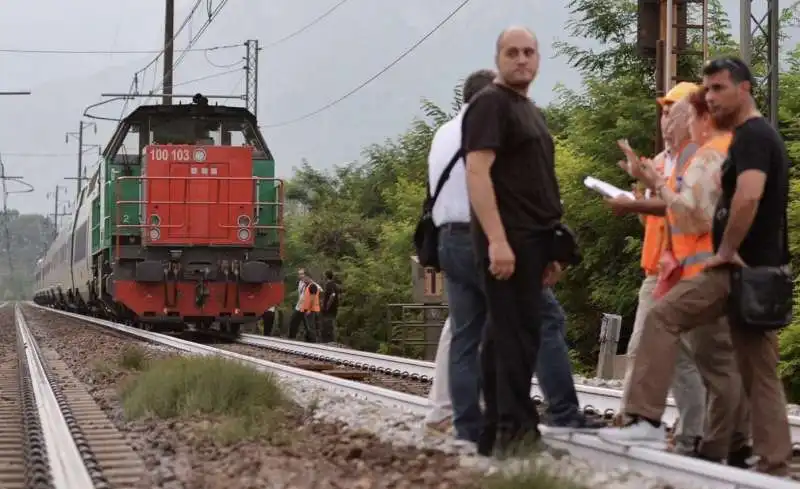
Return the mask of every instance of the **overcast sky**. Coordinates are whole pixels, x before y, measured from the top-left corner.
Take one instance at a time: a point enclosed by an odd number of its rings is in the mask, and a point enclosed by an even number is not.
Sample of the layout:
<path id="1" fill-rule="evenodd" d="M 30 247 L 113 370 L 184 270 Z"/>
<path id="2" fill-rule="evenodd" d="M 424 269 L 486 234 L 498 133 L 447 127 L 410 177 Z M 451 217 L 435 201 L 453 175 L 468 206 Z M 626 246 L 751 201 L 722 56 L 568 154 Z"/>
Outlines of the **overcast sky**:
<path id="1" fill-rule="evenodd" d="M 301 122 L 281 125 L 333 101 L 368 79 L 443 19 L 462 0 L 408 0 L 393 2 L 382 0 L 349 0 L 323 20 L 296 37 L 273 46 L 267 45 L 298 29 L 336 4 L 339 0 L 230 0 L 196 44 L 197 48 L 243 43 L 247 39 L 258 39 L 265 48 L 261 53 L 258 116 L 264 128 L 264 134 L 277 162 L 279 176 L 288 176 L 304 157 L 315 167 L 326 168 L 357 159 L 363 147 L 397 135 L 418 115 L 421 96 L 449 105 L 453 86 L 470 71 L 492 65 L 493 44 L 499 30 L 511 24 L 524 24 L 537 32 L 544 55 L 539 76 L 531 93 L 541 103 L 550 102 L 555 83 L 579 87 L 579 76 L 561 59 L 552 59 L 552 42 L 562 36 L 568 15 L 566 0 L 473 0 L 420 47 L 371 84 L 335 106 Z M 29 97 L 0 97 L 0 151 L 9 174 L 23 176 L 36 187 L 35 193 L 11 196 L 10 205 L 24 212 L 51 213 L 54 204 L 45 197 L 59 185 L 66 186 L 65 199 L 74 199 L 76 182 L 63 179 L 75 175 L 77 144 L 73 138 L 65 144 L 65 132 L 75 132 L 85 106 L 101 101 L 102 92 L 127 92 L 134 73 L 148 63 L 154 54 L 77 54 L 69 55 L 0 53 L 0 90 L 32 90 Z M 0 15 L 0 49 L 81 50 L 159 50 L 163 42 L 163 0 L 6 0 Z M 175 72 L 175 85 L 213 74 L 217 77 L 176 87 L 174 93 L 241 94 L 244 90 L 244 74 L 237 64 L 244 55 L 244 46 L 231 49 L 188 53 Z M 181 50 L 207 17 L 205 1 L 177 42 L 176 49 Z M 98 121 L 96 135 L 92 129 L 85 132 L 85 144 L 105 144 L 116 124 Z M 143 91 L 151 90 L 161 73 L 161 62 L 147 71 L 139 79 Z M 186 16 L 195 0 L 176 0 L 176 28 Z M 113 102 L 93 113 L 118 118 L 123 104 Z M 722 0 L 738 32 L 738 0 Z M 95 163 L 98 153 L 89 151 L 84 161 Z M 762 11 L 765 0 L 754 0 L 755 10 Z"/>

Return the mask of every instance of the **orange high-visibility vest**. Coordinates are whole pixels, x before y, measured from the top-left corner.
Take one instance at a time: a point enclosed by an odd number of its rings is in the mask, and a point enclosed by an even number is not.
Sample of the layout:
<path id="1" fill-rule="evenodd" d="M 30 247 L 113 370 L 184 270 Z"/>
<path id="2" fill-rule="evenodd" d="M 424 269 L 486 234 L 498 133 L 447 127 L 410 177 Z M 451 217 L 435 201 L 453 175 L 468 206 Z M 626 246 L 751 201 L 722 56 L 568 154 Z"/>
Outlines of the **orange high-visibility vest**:
<path id="1" fill-rule="evenodd" d="M 317 292 L 312 294 L 310 288 L 312 284 L 308 284 L 304 289 L 303 293 L 303 297 L 300 308 L 301 312 L 320 312 L 320 287 L 316 284 Z"/>
<path id="2" fill-rule="evenodd" d="M 662 250 L 662 246 L 664 239 L 665 227 L 664 218 L 659 216 L 649 215 L 644 215 L 644 235 L 640 265 L 647 275 L 658 275 L 659 261 Z M 660 174 L 664 171 L 666 153 L 664 153 L 662 158 L 658 158 L 656 168 Z"/>
<path id="3" fill-rule="evenodd" d="M 683 233 L 676 225 L 674 211 L 667 210 L 667 218 L 671 234 L 673 253 L 682 266 L 681 278 L 685 279 L 695 276 L 705 268 L 705 262 L 714 255 L 711 231 L 700 234 Z M 711 150 L 726 154 L 732 139 L 732 133 L 727 133 L 716 137 L 707 142 L 698 150 L 697 154 L 705 150 Z M 673 172 L 667 183 L 668 187 L 674 192 L 678 193 L 677 178 L 677 172 Z M 681 170 L 681 175 L 695 162 L 693 157 Z"/>

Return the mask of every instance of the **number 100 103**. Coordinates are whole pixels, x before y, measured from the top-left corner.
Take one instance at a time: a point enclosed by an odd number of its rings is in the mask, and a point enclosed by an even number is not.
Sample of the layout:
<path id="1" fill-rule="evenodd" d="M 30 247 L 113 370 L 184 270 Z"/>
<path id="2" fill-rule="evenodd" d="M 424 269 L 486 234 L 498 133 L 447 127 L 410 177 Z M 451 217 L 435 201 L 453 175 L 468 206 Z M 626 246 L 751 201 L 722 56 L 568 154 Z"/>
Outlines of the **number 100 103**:
<path id="1" fill-rule="evenodd" d="M 181 162 L 186 161 L 192 161 L 192 152 L 186 148 L 172 148 L 174 149 L 160 148 L 149 148 L 148 160 L 153 161 L 177 161 Z"/>

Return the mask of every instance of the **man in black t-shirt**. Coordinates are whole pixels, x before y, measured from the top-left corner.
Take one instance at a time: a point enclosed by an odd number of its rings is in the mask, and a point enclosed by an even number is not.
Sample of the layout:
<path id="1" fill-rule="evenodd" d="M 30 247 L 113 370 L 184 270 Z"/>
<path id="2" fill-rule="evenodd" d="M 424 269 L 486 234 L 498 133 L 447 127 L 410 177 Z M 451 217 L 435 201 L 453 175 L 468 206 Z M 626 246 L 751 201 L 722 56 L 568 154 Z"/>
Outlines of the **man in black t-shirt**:
<path id="1" fill-rule="evenodd" d="M 485 405 L 485 427 L 478 443 L 479 454 L 490 455 L 495 447 L 502 453 L 521 442 L 539 442 L 538 415 L 530 396 L 530 387 L 540 343 L 540 302 L 543 285 L 554 285 L 560 272 L 560 265 L 549 262 L 549 246 L 552 241 L 552 225 L 560 220 L 563 211 L 554 166 L 554 143 L 541 112 L 527 96 L 528 89 L 538 71 L 540 56 L 536 37 L 526 28 L 509 28 L 498 37 L 496 59 L 498 78 L 475 97 L 464 116 L 462 142 L 466 153 L 467 183 L 471 206 L 474 250 L 483 279 L 490 318 L 482 338 L 481 365 Z"/>
<path id="2" fill-rule="evenodd" d="M 340 287 L 334 278 L 333 272 L 329 270 L 325 272 L 325 279 L 321 319 L 322 321 L 320 334 L 321 338 L 321 342 L 326 343 L 333 342 L 335 338 L 335 325 L 340 296 Z"/>
<path id="3" fill-rule="evenodd" d="M 715 255 L 705 263 L 705 268 L 700 274 L 678 282 L 651 310 L 645 320 L 639 353 L 635 361 L 629 399 L 625 411 L 634 419 L 624 428 L 601 430 L 600 436 L 606 440 L 634 444 L 648 444 L 664 437 L 660 421 L 673 371 L 664 365 L 674 365 L 680 334 L 702 325 L 709 324 L 726 314 L 731 288 L 731 270 L 737 266 L 775 266 L 789 263 L 784 225 L 788 202 L 788 158 L 784 144 L 776 130 L 758 113 L 751 92 L 753 78 L 747 65 L 737 58 L 727 57 L 711 61 L 703 70 L 706 99 L 717 127 L 733 130 L 733 138 L 720 175 L 721 191 L 714 217 L 712 237 Z M 731 334 L 753 419 L 753 452 L 760 457 L 757 467 L 759 471 L 779 476 L 788 476 L 792 450 L 784 390 L 776 372 L 779 358 L 776 332 L 763 333 L 741 324 L 731 324 Z"/>

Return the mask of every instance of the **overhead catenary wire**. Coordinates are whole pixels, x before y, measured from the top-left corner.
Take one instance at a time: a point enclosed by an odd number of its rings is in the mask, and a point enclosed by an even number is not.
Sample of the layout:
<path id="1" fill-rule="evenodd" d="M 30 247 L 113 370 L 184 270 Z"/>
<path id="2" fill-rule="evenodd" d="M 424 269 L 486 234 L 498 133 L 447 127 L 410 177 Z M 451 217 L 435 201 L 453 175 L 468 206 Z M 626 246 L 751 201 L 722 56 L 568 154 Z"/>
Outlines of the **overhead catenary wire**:
<path id="1" fill-rule="evenodd" d="M 350 0 L 341 0 L 330 8 L 303 26 L 292 32 L 280 38 L 270 42 L 262 46 L 262 49 L 266 49 L 274 47 L 297 36 L 313 26 L 331 14 L 341 6 L 348 2 Z"/>
<path id="2" fill-rule="evenodd" d="M 199 29 L 197 33 L 192 36 L 188 43 L 186 48 L 182 49 L 179 57 L 172 65 L 171 69 L 174 73 L 175 68 L 182 62 L 188 52 L 190 52 L 186 50 L 192 48 L 197 41 L 204 33 L 213 21 L 227 4 L 229 0 L 223 0 L 212 10 L 211 0 L 208 0 L 208 17 L 204 23 Z M 163 78 L 149 93 L 151 94 L 156 92 L 162 88 L 163 84 Z M 144 101 L 145 103 L 149 98 Z"/>
<path id="3" fill-rule="evenodd" d="M 190 22 L 203 0 L 196 0 L 196 1 L 183 21 L 172 37 L 151 61 L 141 69 L 136 72 L 136 74 L 142 73 L 148 69 L 151 66 L 155 65 L 168 48 L 172 46 L 177 38 Z"/>
<path id="4" fill-rule="evenodd" d="M 442 20 L 423 36 L 391 62 L 380 70 L 375 74 L 348 92 L 315 110 L 302 115 L 295 118 L 277 123 L 263 125 L 262 128 L 275 128 L 290 125 L 308 119 L 338 104 L 356 93 L 389 70 L 412 52 L 429 38 L 442 27 L 472 0 L 464 0 L 455 8 Z"/>
<path id="5" fill-rule="evenodd" d="M 86 50 L 54 49 L 8 49 L 0 49 L 0 54 L 62 55 L 130 55 L 153 54 L 163 54 L 163 50 Z M 229 44 L 213 46 L 202 48 L 190 48 L 183 51 L 196 52 L 208 52 L 242 47 L 242 43 L 235 44 Z"/>

